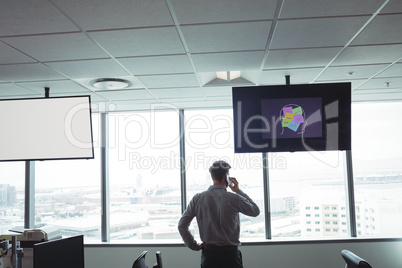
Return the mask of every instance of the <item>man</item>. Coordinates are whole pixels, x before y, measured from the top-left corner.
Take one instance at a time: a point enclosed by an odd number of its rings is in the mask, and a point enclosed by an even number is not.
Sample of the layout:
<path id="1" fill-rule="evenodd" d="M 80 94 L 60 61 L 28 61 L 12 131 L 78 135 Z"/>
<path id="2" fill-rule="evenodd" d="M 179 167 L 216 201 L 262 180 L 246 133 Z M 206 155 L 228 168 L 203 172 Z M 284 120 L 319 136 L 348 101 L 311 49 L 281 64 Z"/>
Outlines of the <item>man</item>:
<path id="1" fill-rule="evenodd" d="M 260 211 L 258 207 L 244 192 L 239 189 L 238 181 L 233 177 L 229 177 L 229 169 L 232 167 L 224 161 L 216 161 L 209 169 L 214 184 L 206 191 L 196 194 L 189 203 L 179 222 L 178 227 L 180 233 L 186 246 L 193 250 L 202 250 L 201 261 L 201 268 L 243 268 L 242 256 L 238 248 L 240 244 L 239 238 L 240 234 L 240 227 L 239 212 L 249 216 L 255 217 L 259 215 Z M 189 226 L 194 217 L 196 217 L 202 243 L 197 243 L 189 230 Z M 235 194 L 226 191 L 228 186 Z M 228 184 L 227 178 L 229 178 L 230 184 Z"/>

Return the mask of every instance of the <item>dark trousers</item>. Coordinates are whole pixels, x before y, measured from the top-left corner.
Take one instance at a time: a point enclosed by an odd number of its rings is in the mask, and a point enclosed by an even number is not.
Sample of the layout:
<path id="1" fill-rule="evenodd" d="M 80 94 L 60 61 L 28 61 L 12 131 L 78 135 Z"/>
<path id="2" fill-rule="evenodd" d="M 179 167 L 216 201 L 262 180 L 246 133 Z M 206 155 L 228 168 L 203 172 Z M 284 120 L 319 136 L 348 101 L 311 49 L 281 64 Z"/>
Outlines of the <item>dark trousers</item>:
<path id="1" fill-rule="evenodd" d="M 203 250 L 201 256 L 201 268 L 243 268 L 242 259 L 242 255 L 240 251 L 241 250 L 227 251 L 205 250 Z"/>

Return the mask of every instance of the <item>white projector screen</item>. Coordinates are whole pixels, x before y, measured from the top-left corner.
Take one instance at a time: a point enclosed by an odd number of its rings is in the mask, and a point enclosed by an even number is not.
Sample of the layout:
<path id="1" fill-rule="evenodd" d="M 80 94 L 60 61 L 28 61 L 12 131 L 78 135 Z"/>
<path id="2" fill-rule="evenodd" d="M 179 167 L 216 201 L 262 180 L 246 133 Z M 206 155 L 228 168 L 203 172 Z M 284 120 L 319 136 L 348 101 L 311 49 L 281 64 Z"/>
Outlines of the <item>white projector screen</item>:
<path id="1" fill-rule="evenodd" d="M 27 99 L 0 100 L 0 161 L 46 160 L 65 159 L 87 159 L 94 158 L 90 100 L 90 96 L 78 96 L 74 97 L 37 98 Z"/>

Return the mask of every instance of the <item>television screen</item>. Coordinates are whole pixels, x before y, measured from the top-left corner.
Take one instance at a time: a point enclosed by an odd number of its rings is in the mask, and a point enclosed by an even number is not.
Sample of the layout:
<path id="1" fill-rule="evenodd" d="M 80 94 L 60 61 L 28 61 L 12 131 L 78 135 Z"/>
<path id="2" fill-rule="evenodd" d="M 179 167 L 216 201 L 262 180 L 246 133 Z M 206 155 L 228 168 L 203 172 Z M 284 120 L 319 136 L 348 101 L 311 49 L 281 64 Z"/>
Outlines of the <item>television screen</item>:
<path id="1" fill-rule="evenodd" d="M 94 158 L 90 101 L 90 96 L 79 96 L 75 97 L 38 98 L 26 99 L 16 99 L 0 100 L 0 161 L 42 160 L 61 159 L 87 159 Z"/>
<path id="2" fill-rule="evenodd" d="M 84 260 L 84 252 L 83 235 L 78 235 L 80 236 L 76 236 L 62 239 L 52 240 L 46 242 L 38 243 L 33 245 L 33 268 L 72 268 L 70 267 L 79 268 L 84 268 L 85 265 Z"/>
<path id="3" fill-rule="evenodd" d="M 318 84 L 271 86 L 243 87 L 236 87 L 232 88 L 235 148 L 235 153 L 270 152 L 320 151 L 337 150 L 350 150 L 351 146 L 351 83 L 332 83 L 330 84 Z"/>

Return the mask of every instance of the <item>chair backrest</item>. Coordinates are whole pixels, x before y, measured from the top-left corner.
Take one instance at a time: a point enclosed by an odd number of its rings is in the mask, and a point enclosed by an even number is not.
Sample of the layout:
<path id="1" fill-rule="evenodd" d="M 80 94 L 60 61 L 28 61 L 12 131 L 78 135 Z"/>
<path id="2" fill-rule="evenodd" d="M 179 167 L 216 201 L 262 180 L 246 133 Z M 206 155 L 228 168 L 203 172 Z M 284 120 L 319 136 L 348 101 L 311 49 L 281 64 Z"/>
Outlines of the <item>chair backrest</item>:
<path id="1" fill-rule="evenodd" d="M 157 260 L 156 264 L 157 268 L 163 268 L 162 259 L 162 255 L 160 251 L 157 251 L 156 254 L 156 260 Z"/>
<path id="2" fill-rule="evenodd" d="M 148 268 L 148 267 L 145 263 L 145 257 L 147 253 L 147 251 L 143 251 L 136 259 L 133 264 L 132 267 L 133 268 Z"/>
<path id="3" fill-rule="evenodd" d="M 345 268 L 372 268 L 372 266 L 365 260 L 358 256 L 352 252 L 348 250 L 345 249 L 341 251 L 341 254 L 346 263 L 346 264 Z"/>

